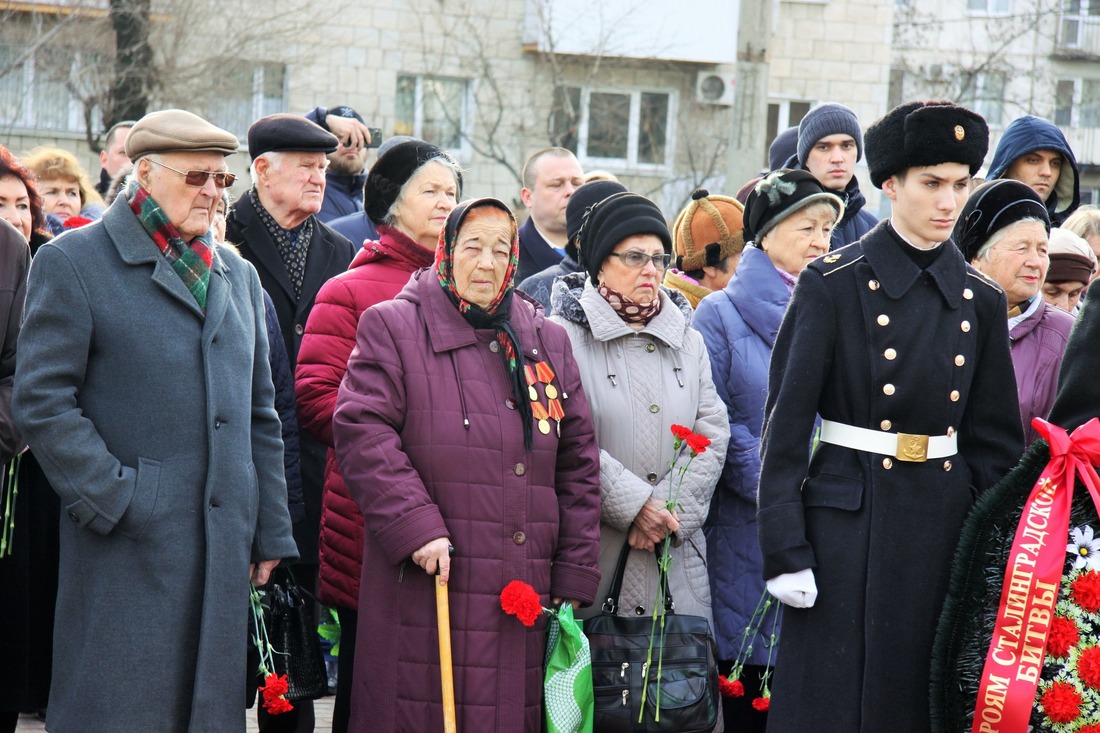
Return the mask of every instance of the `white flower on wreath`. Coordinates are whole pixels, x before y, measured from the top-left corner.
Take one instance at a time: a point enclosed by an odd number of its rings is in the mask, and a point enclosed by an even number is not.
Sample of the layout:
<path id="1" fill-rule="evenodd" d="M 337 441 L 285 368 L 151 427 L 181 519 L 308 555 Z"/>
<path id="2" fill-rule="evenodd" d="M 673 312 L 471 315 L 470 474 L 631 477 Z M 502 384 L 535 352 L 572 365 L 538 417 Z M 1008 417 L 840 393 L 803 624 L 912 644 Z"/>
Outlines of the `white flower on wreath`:
<path id="1" fill-rule="evenodd" d="M 1067 552 L 1075 557 L 1073 568 L 1077 570 L 1085 569 L 1094 570 L 1100 570 L 1100 538 L 1094 538 L 1094 532 L 1092 526 L 1087 525 L 1072 529 L 1070 535 L 1071 542 L 1066 547 Z"/>

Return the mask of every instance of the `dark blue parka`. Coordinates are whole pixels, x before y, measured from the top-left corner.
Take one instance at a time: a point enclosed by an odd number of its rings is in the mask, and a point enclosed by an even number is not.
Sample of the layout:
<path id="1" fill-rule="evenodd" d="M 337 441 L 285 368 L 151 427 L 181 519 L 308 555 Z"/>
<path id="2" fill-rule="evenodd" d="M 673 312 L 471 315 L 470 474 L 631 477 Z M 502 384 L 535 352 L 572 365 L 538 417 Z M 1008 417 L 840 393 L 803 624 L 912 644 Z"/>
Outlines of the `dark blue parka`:
<path id="1" fill-rule="evenodd" d="M 764 590 L 761 553 L 757 537 L 756 508 L 760 463 L 760 441 L 767 389 L 768 369 L 772 348 L 791 293 L 767 254 L 753 245 L 743 251 L 735 275 L 723 290 L 705 296 L 696 309 L 693 326 L 701 332 L 710 357 L 713 380 L 722 401 L 726 405 L 731 437 L 721 477 L 712 497 L 710 511 L 704 527 L 717 644 L 720 659 L 733 660 L 739 655 L 743 631 L 747 628 Z M 765 640 L 773 630 L 771 624 L 753 641 L 749 664 L 766 665 L 770 656 Z"/>
<path id="2" fill-rule="evenodd" d="M 1034 116 L 1024 116 L 1013 121 L 1005 129 L 997 146 L 986 180 L 1003 179 L 1009 167 L 1022 156 L 1040 150 L 1058 151 L 1064 160 L 1060 175 L 1053 191 L 1045 201 L 1053 226 L 1058 226 L 1080 206 L 1079 170 L 1074 154 L 1061 130 L 1051 122 Z"/>

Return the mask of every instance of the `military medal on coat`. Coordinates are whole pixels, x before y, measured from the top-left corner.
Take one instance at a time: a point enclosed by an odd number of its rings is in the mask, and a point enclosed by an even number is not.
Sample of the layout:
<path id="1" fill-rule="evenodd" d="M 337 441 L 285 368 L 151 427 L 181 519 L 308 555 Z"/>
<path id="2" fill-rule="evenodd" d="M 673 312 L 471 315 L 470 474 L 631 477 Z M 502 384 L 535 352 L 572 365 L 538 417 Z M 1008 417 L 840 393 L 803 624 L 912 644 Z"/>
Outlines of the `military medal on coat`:
<path id="1" fill-rule="evenodd" d="M 524 366 L 525 374 L 532 406 L 532 413 L 537 423 L 539 431 L 545 435 L 549 434 L 551 429 L 550 420 L 556 421 L 556 431 L 559 438 L 561 434 L 561 421 L 565 415 L 561 400 L 569 398 L 566 394 L 560 393 L 553 383 L 555 375 L 551 366 L 546 362 L 537 362 L 533 368 L 529 364 Z M 543 392 L 547 400 L 545 405 L 541 402 L 536 387 L 537 382 L 543 384 Z"/>

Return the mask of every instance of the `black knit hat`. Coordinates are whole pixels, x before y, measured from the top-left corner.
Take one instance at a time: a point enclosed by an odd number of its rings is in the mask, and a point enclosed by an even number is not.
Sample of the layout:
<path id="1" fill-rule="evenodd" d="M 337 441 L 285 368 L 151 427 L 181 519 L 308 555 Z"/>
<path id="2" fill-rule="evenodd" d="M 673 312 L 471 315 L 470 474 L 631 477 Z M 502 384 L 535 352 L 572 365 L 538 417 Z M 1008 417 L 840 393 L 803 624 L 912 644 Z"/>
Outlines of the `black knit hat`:
<path id="1" fill-rule="evenodd" d="M 779 169 L 768 174 L 758 181 L 747 197 L 743 216 L 744 240 L 758 245 L 765 235 L 780 222 L 800 209 L 817 202 L 826 202 L 837 210 L 836 222 L 843 216 L 844 202 L 839 196 L 825 189 L 811 173 L 803 170 Z"/>
<path id="2" fill-rule="evenodd" d="M 671 236 L 663 214 L 657 205 L 647 198 L 635 193 L 626 192 L 611 195 L 593 206 L 585 218 L 579 235 L 580 243 L 580 263 L 588 273 L 593 284 L 598 284 L 598 274 L 602 266 L 619 243 L 631 236 L 641 234 L 654 234 L 662 241 L 665 253 L 671 254 L 672 246 Z"/>
<path id="3" fill-rule="evenodd" d="M 607 180 L 595 180 L 584 184 L 576 189 L 568 201 L 566 210 L 567 232 L 568 241 L 565 246 L 566 253 L 575 260 L 579 259 L 575 240 L 581 229 L 586 212 L 590 207 L 614 194 L 626 192 L 626 187 L 619 182 Z"/>
<path id="4" fill-rule="evenodd" d="M 873 185 L 880 188 L 885 180 L 910 168 L 933 166 L 945 163 L 961 163 L 969 166 L 970 174 L 974 175 L 981 166 L 988 148 L 989 132 L 984 117 L 970 110 L 946 101 L 933 100 L 926 102 L 910 102 L 898 106 L 867 128 L 864 138 L 866 157 Z"/>
<path id="5" fill-rule="evenodd" d="M 395 202 L 404 184 L 427 162 L 434 159 L 442 159 L 454 165 L 457 171 L 457 163 L 446 151 L 432 144 L 419 140 L 413 140 L 394 145 L 378 159 L 369 171 L 364 191 L 364 208 L 367 215 L 376 225 L 383 224 L 387 214 Z M 458 198 L 461 198 L 462 175 L 457 173 Z"/>
<path id="6" fill-rule="evenodd" d="M 967 262 L 971 262 L 985 243 L 1001 229 L 1027 218 L 1034 218 L 1043 222 L 1049 234 L 1050 228 L 1049 214 L 1042 199 L 1029 185 L 1010 179 L 998 179 L 986 182 L 974 189 L 962 210 L 953 230 L 952 239 L 959 248 Z"/>

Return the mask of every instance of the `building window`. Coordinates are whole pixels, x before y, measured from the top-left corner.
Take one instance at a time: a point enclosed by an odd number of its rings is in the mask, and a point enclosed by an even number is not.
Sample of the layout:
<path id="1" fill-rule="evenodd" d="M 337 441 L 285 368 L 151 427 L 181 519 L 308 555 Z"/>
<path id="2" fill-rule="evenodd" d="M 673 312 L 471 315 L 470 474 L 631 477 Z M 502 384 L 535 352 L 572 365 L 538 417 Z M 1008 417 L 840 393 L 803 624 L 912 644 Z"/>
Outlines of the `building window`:
<path id="1" fill-rule="evenodd" d="M 763 164 L 766 166 L 768 162 L 767 150 L 778 134 L 793 126 L 797 126 L 809 111 L 812 103 L 808 101 L 786 101 L 769 102 L 767 117 L 767 145 L 764 152 Z"/>
<path id="2" fill-rule="evenodd" d="M 1010 12 L 1011 6 L 1011 0 L 968 0 L 968 9 L 971 13 L 994 14 L 1006 14 Z"/>
<path id="3" fill-rule="evenodd" d="M 671 151 L 672 122 L 675 103 L 674 93 L 655 90 L 616 91 L 572 87 L 563 87 L 556 90 L 550 122 L 550 140 L 561 146 L 574 151 L 582 162 L 615 167 L 664 168 L 672 165 Z"/>
<path id="4" fill-rule="evenodd" d="M 287 111 L 286 92 L 286 68 L 284 64 L 270 63 L 243 63 L 235 61 L 226 65 L 226 71 L 220 84 L 224 89 L 218 100 L 207 106 L 206 115 L 211 122 L 244 138 L 250 125 L 259 118 L 271 114 Z"/>
<path id="5" fill-rule="evenodd" d="M 1061 127 L 1100 128 L 1100 79 L 1059 79 L 1056 84 L 1055 124 Z"/>
<path id="6" fill-rule="evenodd" d="M 395 135 L 406 135 L 423 139 L 462 156 L 469 155 L 468 140 L 471 130 L 470 112 L 472 108 L 470 84 L 468 80 L 442 77 L 399 75 L 397 81 Z"/>
<path id="7" fill-rule="evenodd" d="M 1003 102 L 1005 98 L 1006 76 L 1000 72 L 962 72 L 961 77 L 961 87 L 959 95 L 959 103 L 981 114 L 990 126 L 1001 126 L 1003 118 Z"/>
<path id="8" fill-rule="evenodd" d="M 85 128 L 84 105 L 92 105 L 92 119 L 98 119 L 95 108 L 96 90 L 87 85 L 87 80 L 97 77 L 89 69 L 101 62 L 97 53 L 61 47 L 42 47 L 30 54 L 30 47 L 17 44 L 0 44 L 0 69 L 5 70 L 0 76 L 0 125 L 10 128 L 29 128 L 59 132 L 83 132 Z"/>

